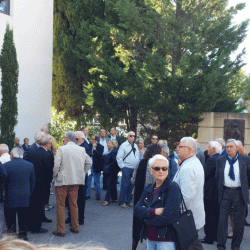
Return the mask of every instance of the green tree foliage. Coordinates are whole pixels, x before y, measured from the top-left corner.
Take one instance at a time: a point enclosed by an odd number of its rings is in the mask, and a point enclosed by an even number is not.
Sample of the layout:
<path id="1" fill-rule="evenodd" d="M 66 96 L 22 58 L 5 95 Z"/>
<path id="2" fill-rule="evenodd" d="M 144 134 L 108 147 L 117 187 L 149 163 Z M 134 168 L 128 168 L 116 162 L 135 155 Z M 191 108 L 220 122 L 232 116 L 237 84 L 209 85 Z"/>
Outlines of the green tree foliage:
<path id="1" fill-rule="evenodd" d="M 7 25 L 2 49 L 0 57 L 0 65 L 2 76 L 1 84 L 2 90 L 2 102 L 0 110 L 1 115 L 0 119 L 1 133 L 1 143 L 4 143 L 8 145 L 11 150 L 14 145 L 15 132 L 14 131 L 15 126 L 17 123 L 17 117 L 18 113 L 17 104 L 18 82 L 18 77 L 19 69 L 18 65 L 15 45 L 13 39 L 13 30 L 10 30 L 9 25 Z"/>

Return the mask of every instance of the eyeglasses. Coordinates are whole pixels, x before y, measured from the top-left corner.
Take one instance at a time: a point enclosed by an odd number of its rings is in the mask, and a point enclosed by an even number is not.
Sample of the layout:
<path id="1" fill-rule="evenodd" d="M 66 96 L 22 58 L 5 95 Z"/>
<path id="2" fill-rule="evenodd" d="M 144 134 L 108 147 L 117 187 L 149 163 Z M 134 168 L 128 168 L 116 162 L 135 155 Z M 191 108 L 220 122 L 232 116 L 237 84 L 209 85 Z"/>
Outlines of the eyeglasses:
<path id="1" fill-rule="evenodd" d="M 152 138 L 152 140 L 158 140 L 158 138 Z"/>
<path id="2" fill-rule="evenodd" d="M 135 135 L 129 135 L 129 137 L 135 137 Z"/>
<path id="3" fill-rule="evenodd" d="M 80 140 L 78 139 L 80 138 L 76 138 L 76 141 Z"/>
<path id="4" fill-rule="evenodd" d="M 168 171 L 168 167 L 153 167 L 151 168 L 155 171 L 160 171 L 160 170 L 164 171 Z"/>
<path id="5" fill-rule="evenodd" d="M 178 146 L 179 149 L 181 149 L 189 146 Z"/>

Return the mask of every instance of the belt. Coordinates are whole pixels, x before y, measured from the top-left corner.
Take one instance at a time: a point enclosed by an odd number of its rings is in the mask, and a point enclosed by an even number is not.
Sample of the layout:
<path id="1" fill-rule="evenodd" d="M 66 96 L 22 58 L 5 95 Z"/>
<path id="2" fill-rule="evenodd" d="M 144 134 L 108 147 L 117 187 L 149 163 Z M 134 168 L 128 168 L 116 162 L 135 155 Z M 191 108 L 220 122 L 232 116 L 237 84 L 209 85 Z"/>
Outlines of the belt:
<path id="1" fill-rule="evenodd" d="M 228 187 L 224 186 L 225 189 L 234 190 L 241 190 L 241 187 Z"/>

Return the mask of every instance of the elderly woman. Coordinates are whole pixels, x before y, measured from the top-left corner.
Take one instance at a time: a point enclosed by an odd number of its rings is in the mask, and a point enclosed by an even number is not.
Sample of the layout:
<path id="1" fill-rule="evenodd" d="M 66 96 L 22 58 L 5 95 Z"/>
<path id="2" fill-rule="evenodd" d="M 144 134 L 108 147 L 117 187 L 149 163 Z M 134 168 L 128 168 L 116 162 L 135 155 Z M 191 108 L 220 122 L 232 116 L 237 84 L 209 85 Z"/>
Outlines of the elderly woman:
<path id="1" fill-rule="evenodd" d="M 168 171 L 169 161 L 163 156 L 158 154 L 149 160 L 149 164 L 151 173 L 154 177 L 155 183 L 149 185 L 145 188 L 143 193 L 139 201 L 136 205 L 134 210 L 135 214 L 139 219 L 144 221 L 143 228 L 140 235 L 142 239 L 147 239 L 147 250 L 160 249 L 175 250 L 175 244 L 174 242 L 171 228 L 173 223 L 178 219 L 180 215 L 181 195 L 179 186 L 174 182 L 172 182 L 168 176 Z"/>
<path id="2" fill-rule="evenodd" d="M 144 155 L 146 148 L 145 150 L 144 144 L 144 140 L 142 138 L 138 138 L 138 140 L 137 138 L 135 142 L 137 145 L 139 150 L 140 160 L 144 159 L 143 158 L 143 154 Z"/>
<path id="3" fill-rule="evenodd" d="M 107 174 L 107 190 L 104 202 L 103 201 L 102 206 L 106 206 L 109 205 L 111 199 L 112 202 L 117 202 L 117 186 L 116 186 L 118 171 L 119 173 L 120 169 L 117 163 L 116 158 L 118 150 L 118 148 L 117 150 L 118 144 L 116 140 L 113 140 L 109 139 L 107 147 L 108 145 L 109 153 L 105 156 L 104 163 L 104 173 Z"/>

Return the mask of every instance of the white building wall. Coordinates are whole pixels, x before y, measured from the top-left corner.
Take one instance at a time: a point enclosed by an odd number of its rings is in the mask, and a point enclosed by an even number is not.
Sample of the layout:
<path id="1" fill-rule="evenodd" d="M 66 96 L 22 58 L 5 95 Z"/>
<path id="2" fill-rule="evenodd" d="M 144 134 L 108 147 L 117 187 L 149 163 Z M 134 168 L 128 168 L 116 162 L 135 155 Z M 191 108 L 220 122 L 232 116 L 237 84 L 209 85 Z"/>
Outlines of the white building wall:
<path id="1" fill-rule="evenodd" d="M 14 32 L 14 40 L 17 51 L 17 58 L 19 65 L 19 73 L 18 108 L 18 123 L 15 129 L 16 134 L 20 139 L 20 143 L 23 143 L 23 139 L 27 136 L 30 140 L 30 143 L 34 142 L 34 134 L 44 125 L 50 122 L 51 116 L 52 79 L 52 64 L 53 42 L 53 0 L 11 0 L 10 5 L 10 16 L 6 15 L 0 13 L 0 48 L 2 48 L 3 39 L 6 27 L 6 23 L 9 22 Z"/>

